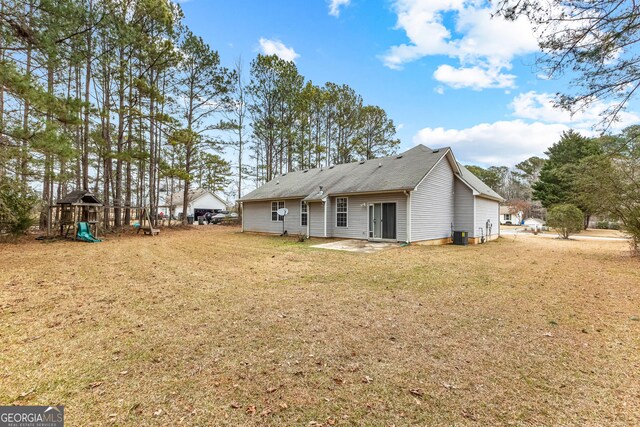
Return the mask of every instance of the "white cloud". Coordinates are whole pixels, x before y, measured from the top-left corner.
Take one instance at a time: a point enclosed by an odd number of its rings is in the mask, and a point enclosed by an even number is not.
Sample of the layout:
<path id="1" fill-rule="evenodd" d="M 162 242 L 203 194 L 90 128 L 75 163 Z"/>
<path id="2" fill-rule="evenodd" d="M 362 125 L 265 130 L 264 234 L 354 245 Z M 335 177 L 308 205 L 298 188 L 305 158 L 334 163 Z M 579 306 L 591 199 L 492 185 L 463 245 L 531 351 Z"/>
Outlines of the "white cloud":
<path id="1" fill-rule="evenodd" d="M 262 53 L 266 55 L 276 55 L 280 58 L 287 61 L 293 61 L 300 56 L 292 47 L 288 47 L 279 40 L 273 39 L 260 38 L 259 42 Z"/>
<path id="2" fill-rule="evenodd" d="M 433 148 L 447 146 L 453 147 L 455 154 L 463 164 L 478 164 L 483 166 L 500 165 L 512 166 L 532 156 L 543 156 L 545 151 L 554 143 L 558 141 L 563 131 L 573 129 L 588 137 L 598 136 L 598 132 L 592 128 L 600 119 L 600 113 L 610 105 L 597 101 L 587 110 L 572 116 L 566 111 L 553 107 L 553 94 L 531 91 L 514 96 L 510 106 L 516 119 L 477 124 L 464 129 L 422 128 L 413 138 L 414 145 L 421 143 Z M 623 112 L 619 122 L 613 124 L 611 131 L 615 132 L 640 121 L 640 116 L 632 112 Z"/>
<path id="3" fill-rule="evenodd" d="M 539 122 L 527 123 L 521 120 L 513 120 L 511 121 L 499 121 L 492 123 L 484 123 L 463 129 L 423 128 L 413 137 L 413 141 L 416 145 L 421 143 L 433 148 L 447 146 L 451 146 L 458 160 L 465 164 L 477 164 L 485 166 L 498 165 L 514 165 L 531 156 L 541 156 L 548 147 L 558 140 L 562 132 L 570 128 L 563 124 L 547 124 Z"/>
<path id="4" fill-rule="evenodd" d="M 329 0 L 329 14 L 333 16 L 338 17 L 340 14 L 340 9 L 341 7 L 345 7 L 349 5 L 351 0 Z"/>
<path id="5" fill-rule="evenodd" d="M 491 19 L 493 9 L 483 1 L 449 0 L 395 0 L 394 9 L 398 16 L 396 28 L 404 30 L 410 42 L 392 47 L 381 58 L 386 67 L 399 70 L 405 64 L 427 56 L 442 55 L 457 59 L 461 66 L 457 68 L 441 65 L 434 75 L 435 79 L 456 88 L 467 87 L 478 89 L 497 87 L 515 87 L 515 77 L 501 72 L 511 68 L 511 61 L 515 56 L 534 52 L 538 49 L 532 26 L 524 19 L 508 21 L 498 17 Z M 464 78 L 468 74 L 473 79 L 467 85 Z M 447 27 L 444 22 L 455 22 Z"/>
<path id="6" fill-rule="evenodd" d="M 578 112 L 572 116 L 567 110 L 554 107 L 554 95 L 547 93 L 539 93 L 535 91 L 530 91 L 518 95 L 514 98 L 510 105 L 513 111 L 514 116 L 525 119 L 547 122 L 568 124 L 574 128 L 589 130 L 601 121 L 601 113 L 614 104 L 597 101 L 591 104 L 586 110 Z M 617 131 L 640 121 L 640 116 L 632 112 L 621 112 L 619 116 L 619 121 L 612 124 L 611 131 Z"/>
<path id="7" fill-rule="evenodd" d="M 454 88 L 470 88 L 474 90 L 481 90 L 485 88 L 505 88 L 514 87 L 515 75 L 502 73 L 496 68 L 486 68 L 478 66 L 455 68 L 449 65 L 445 64 L 439 66 L 434 73 L 434 78 L 440 82 Z"/>

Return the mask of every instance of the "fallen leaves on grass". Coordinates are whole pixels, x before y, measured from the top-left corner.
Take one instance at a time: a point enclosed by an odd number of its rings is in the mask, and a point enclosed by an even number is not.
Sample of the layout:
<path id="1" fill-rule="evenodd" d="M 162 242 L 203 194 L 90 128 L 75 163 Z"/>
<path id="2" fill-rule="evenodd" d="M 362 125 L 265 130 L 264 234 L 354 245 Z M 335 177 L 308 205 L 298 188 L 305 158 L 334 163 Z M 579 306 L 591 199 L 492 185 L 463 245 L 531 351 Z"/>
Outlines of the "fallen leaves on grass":
<path id="1" fill-rule="evenodd" d="M 518 414 L 517 422 L 540 425 L 606 424 L 614 418 L 627 425 L 638 425 L 640 410 L 636 404 L 639 355 L 632 351 L 640 307 L 640 277 L 621 243 L 531 241 L 511 243 L 505 240 L 477 247 L 417 247 L 370 255 L 311 250 L 282 243 L 281 238 L 208 230 L 177 232 L 155 239 L 114 239 L 105 246 L 81 246 L 61 242 L 56 248 L 31 245 L 4 251 L 0 273 L 4 363 L 0 372 L 0 397 L 18 402 L 62 401 L 70 407 L 83 409 L 69 414 L 71 425 L 304 425 L 314 418 L 318 425 L 346 424 L 341 413 L 351 414 L 353 425 L 494 425 L 507 422 L 508 414 Z M 43 280 L 54 285 L 62 298 L 51 299 L 50 288 L 36 285 Z M 65 328 L 48 329 L 64 319 Z M 211 257 L 211 242 L 216 243 L 216 257 Z M 139 268 L 144 257 L 151 268 Z M 540 339 L 552 331 L 554 340 Z"/>
<path id="2" fill-rule="evenodd" d="M 409 389 L 410 394 L 414 395 L 415 396 L 422 397 L 424 394 L 424 390 L 420 388 Z"/>
<path id="3" fill-rule="evenodd" d="M 35 392 L 35 388 L 33 388 L 25 392 L 20 393 L 19 397 L 23 398 Z"/>

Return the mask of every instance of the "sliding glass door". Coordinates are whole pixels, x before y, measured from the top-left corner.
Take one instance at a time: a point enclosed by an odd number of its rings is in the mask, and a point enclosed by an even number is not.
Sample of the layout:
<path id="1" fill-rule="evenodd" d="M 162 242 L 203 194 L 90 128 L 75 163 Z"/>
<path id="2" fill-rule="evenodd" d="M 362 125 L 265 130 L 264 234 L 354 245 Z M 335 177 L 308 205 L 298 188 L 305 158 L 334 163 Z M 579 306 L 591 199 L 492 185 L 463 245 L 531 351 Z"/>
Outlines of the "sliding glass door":
<path id="1" fill-rule="evenodd" d="M 396 240 L 396 203 L 373 203 L 368 205 L 369 233 L 369 239 L 378 240 Z"/>

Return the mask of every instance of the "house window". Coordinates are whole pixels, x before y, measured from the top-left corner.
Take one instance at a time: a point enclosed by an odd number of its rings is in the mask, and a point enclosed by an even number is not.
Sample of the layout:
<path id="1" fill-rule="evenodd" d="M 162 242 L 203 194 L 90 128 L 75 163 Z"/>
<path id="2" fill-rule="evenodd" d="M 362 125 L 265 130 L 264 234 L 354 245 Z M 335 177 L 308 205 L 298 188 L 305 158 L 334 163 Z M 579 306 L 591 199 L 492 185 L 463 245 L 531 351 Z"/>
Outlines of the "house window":
<path id="1" fill-rule="evenodd" d="M 344 197 L 336 198 L 336 227 L 347 227 L 348 221 L 348 198 Z"/>
<path id="2" fill-rule="evenodd" d="M 285 218 L 277 213 L 278 209 L 281 209 L 285 207 L 285 202 L 283 201 L 273 201 L 271 204 L 271 221 L 274 222 L 280 222 Z"/>
<path id="3" fill-rule="evenodd" d="M 301 201 L 301 226 L 307 226 L 308 222 L 308 206 L 305 202 Z"/>
<path id="4" fill-rule="evenodd" d="M 511 221 L 511 214 L 504 214 L 504 220 L 507 221 Z"/>

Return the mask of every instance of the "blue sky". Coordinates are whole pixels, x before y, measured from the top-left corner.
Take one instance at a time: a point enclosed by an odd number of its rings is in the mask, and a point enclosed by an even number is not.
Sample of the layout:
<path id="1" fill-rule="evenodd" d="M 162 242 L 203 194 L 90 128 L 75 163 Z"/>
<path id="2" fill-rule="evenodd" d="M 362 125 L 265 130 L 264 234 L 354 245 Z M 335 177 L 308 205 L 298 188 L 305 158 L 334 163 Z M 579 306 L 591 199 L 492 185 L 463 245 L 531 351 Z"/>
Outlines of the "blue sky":
<path id="1" fill-rule="evenodd" d="M 556 92 L 566 90 L 568 79 L 551 81 L 541 77 L 535 66 L 537 44 L 531 28 L 526 21 L 510 22 L 490 18 L 491 6 L 484 1 L 442 0 L 182 0 L 181 4 L 189 27 L 220 53 L 224 65 L 231 67 L 242 56 L 248 78 L 248 65 L 257 53 L 277 54 L 285 59 L 294 60 L 301 74 L 319 86 L 329 81 L 350 86 L 363 96 L 365 103 L 382 106 L 396 123 L 403 150 L 420 143 L 433 147 L 452 146 L 458 159 L 465 164 L 490 165 L 512 165 L 533 155 L 542 155 L 545 149 L 557 140 L 562 131 L 571 128 L 590 134 L 605 103 L 597 103 L 587 111 L 574 117 L 552 107 L 551 100 Z M 638 116 L 632 110 L 623 115 L 617 129 L 638 122 Z"/>

